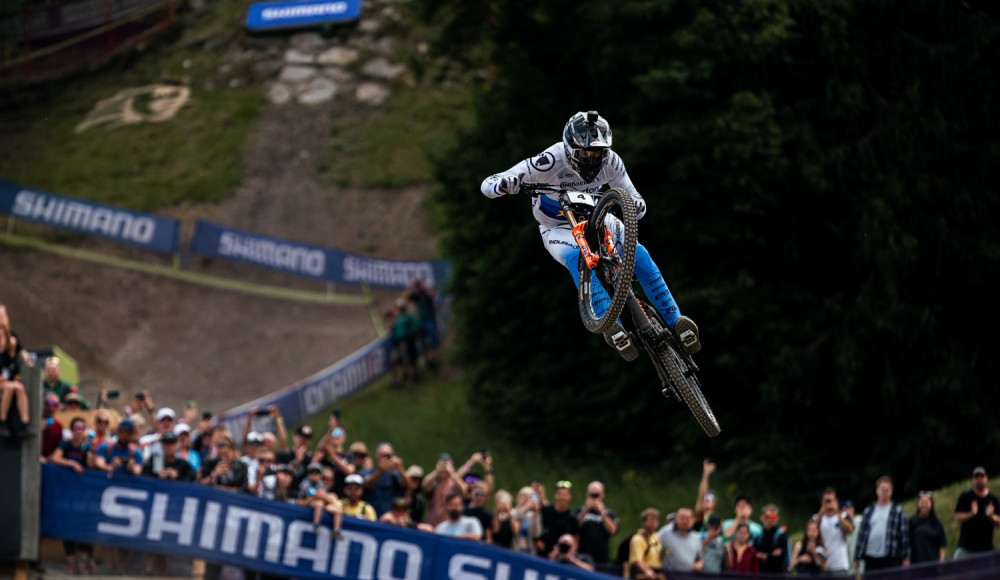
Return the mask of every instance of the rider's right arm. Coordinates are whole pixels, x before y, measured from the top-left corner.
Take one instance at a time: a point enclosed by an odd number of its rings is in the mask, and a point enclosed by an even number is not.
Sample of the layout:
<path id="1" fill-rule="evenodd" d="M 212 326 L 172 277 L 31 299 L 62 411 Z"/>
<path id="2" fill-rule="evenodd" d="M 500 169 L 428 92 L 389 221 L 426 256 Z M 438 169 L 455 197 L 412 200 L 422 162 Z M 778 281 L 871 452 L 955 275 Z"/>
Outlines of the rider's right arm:
<path id="1" fill-rule="evenodd" d="M 492 175 L 486 178 L 481 185 L 481 190 L 483 194 L 490 198 L 497 198 L 506 194 L 500 188 L 500 183 L 503 178 L 508 177 L 516 177 L 522 174 L 525 175 L 521 182 L 533 182 L 529 178 L 533 171 L 528 159 L 525 159 L 507 171 Z"/>

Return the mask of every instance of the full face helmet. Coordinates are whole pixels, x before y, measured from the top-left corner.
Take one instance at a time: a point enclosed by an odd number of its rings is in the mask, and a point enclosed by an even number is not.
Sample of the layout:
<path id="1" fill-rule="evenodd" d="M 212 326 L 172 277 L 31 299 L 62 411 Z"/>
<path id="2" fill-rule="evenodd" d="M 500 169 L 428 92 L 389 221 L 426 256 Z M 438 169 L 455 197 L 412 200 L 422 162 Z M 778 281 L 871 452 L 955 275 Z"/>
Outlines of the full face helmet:
<path id="1" fill-rule="evenodd" d="M 563 133 L 563 142 L 565 149 L 565 154 L 572 168 L 589 184 L 596 178 L 610 155 L 610 148 L 612 144 L 612 133 L 608 122 L 595 111 L 579 112 L 572 116 L 565 126 Z"/>

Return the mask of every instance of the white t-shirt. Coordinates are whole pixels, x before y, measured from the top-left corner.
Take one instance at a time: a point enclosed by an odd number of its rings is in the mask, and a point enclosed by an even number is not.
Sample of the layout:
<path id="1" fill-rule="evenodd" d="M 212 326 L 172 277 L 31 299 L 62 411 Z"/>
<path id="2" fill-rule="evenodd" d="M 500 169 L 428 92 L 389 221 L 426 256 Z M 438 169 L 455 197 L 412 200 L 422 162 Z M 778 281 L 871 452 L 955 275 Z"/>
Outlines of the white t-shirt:
<path id="1" fill-rule="evenodd" d="M 685 534 L 680 534 L 676 529 L 673 522 L 661 528 L 658 533 L 661 543 L 667 550 L 667 554 L 662 564 L 664 570 L 675 570 L 690 571 L 696 562 L 701 559 L 701 541 L 700 534 L 690 530 Z"/>
<path id="2" fill-rule="evenodd" d="M 248 485 L 252 486 L 256 483 L 259 466 L 259 462 L 257 459 L 249 457 L 248 455 L 241 456 L 241 461 L 247 465 L 248 471 Z"/>
<path id="3" fill-rule="evenodd" d="M 888 504 L 884 506 L 876 505 L 874 509 L 869 523 L 870 527 L 865 555 L 874 558 L 880 558 L 886 556 L 886 537 L 888 518 L 892 504 Z"/>
<path id="4" fill-rule="evenodd" d="M 481 537 L 483 533 L 483 529 L 479 519 L 473 517 L 463 516 L 456 522 L 447 519 L 436 526 L 434 531 L 436 535 L 455 536 L 471 534 L 476 534 L 477 537 Z"/>
<path id="5" fill-rule="evenodd" d="M 839 571 L 848 570 L 849 566 L 848 546 L 846 537 L 842 530 L 839 515 L 839 513 L 831 516 L 821 515 L 819 528 L 827 553 L 828 571 Z"/>

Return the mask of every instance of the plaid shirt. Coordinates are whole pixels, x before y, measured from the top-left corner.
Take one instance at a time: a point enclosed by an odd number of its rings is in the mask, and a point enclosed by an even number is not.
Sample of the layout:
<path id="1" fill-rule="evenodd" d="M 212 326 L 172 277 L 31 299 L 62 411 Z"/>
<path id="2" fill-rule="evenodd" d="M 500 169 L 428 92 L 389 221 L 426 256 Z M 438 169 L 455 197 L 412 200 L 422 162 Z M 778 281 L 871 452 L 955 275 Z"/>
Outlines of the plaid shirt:
<path id="1" fill-rule="evenodd" d="M 894 557 L 909 560 L 911 556 L 908 523 L 908 517 L 901 506 L 892 501 L 887 519 L 885 543 L 886 548 L 885 557 Z M 864 559 L 871 529 L 871 520 L 876 504 L 874 503 L 864 510 L 858 534 L 854 557 L 854 561 Z"/>

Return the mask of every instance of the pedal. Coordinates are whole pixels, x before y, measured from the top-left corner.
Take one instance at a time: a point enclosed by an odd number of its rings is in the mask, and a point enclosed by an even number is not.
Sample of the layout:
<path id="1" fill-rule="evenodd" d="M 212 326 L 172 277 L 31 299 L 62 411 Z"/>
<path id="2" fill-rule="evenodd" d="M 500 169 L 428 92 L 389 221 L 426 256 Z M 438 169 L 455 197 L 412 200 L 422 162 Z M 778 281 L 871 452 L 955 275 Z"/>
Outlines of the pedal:
<path id="1" fill-rule="evenodd" d="M 692 330 L 686 330 L 680 334 L 679 338 L 685 348 L 688 348 L 692 346 L 697 343 L 698 339 L 696 333 Z"/>
<path id="2" fill-rule="evenodd" d="M 669 387 L 662 389 L 661 393 L 665 398 L 679 400 L 679 399 L 672 389 Z"/>
<path id="3" fill-rule="evenodd" d="M 614 347 L 620 352 L 624 351 L 632 346 L 631 340 L 626 332 L 622 330 L 612 336 L 611 339 Z"/>

